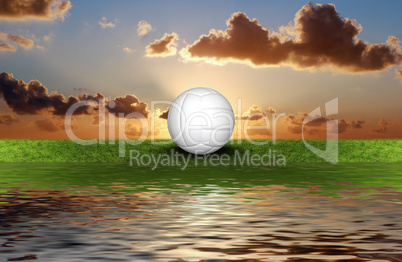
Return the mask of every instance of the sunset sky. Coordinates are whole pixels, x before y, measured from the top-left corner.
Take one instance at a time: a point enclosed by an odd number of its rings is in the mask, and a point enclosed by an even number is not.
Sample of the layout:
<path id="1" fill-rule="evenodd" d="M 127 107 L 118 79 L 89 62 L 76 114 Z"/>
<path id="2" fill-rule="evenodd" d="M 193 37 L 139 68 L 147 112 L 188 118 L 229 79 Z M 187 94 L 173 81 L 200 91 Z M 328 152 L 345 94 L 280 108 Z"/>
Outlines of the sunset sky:
<path id="1" fill-rule="evenodd" d="M 402 138 L 402 81 L 401 50 L 402 28 L 402 1 L 390 1 L 380 4 L 376 1 L 322 1 L 309 4 L 295 1 L 98 1 L 70 1 L 34 0 L 26 2 L 21 0 L 0 0 L 0 74 L 0 102 L 0 138 L 66 138 L 63 123 L 65 111 L 73 102 L 84 99 L 104 98 L 116 102 L 116 108 L 106 108 L 110 114 L 139 112 L 155 118 L 157 127 L 156 136 L 167 138 L 166 120 L 159 117 L 168 105 L 159 105 L 158 111 L 148 113 L 151 101 L 160 100 L 173 101 L 181 92 L 194 87 L 207 87 L 217 90 L 230 101 L 236 115 L 238 98 L 242 101 L 241 115 L 237 116 L 238 122 L 250 112 L 275 113 L 286 113 L 278 129 L 278 138 L 300 138 L 300 124 L 306 114 L 335 98 L 339 98 L 339 115 L 331 117 L 339 120 L 340 138 Z M 75 132 L 81 137 L 96 137 L 98 129 L 94 110 L 89 109 L 74 117 Z M 317 124 L 309 128 L 312 137 L 322 137 L 325 125 Z M 138 131 L 132 124 L 127 132 L 134 134 Z M 81 96 L 84 92 L 92 96 Z M 257 124 L 261 119 L 251 121 Z"/>

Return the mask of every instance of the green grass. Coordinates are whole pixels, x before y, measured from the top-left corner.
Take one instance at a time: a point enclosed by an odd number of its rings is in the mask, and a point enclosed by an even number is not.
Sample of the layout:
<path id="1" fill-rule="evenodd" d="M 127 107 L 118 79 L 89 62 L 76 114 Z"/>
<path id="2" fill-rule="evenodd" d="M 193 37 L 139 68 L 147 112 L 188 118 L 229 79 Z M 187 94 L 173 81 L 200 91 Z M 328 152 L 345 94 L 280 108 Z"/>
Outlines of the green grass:
<path id="1" fill-rule="evenodd" d="M 140 151 L 142 155 L 148 153 L 155 154 L 164 153 L 168 154 L 173 150 L 186 154 L 172 142 L 164 145 L 157 145 L 151 144 L 151 141 L 145 141 L 141 144 L 137 145 L 130 145 L 126 144 L 126 156 L 122 158 L 119 157 L 119 148 L 118 141 L 112 146 L 107 140 L 105 144 L 99 144 L 82 146 L 70 140 L 0 140 L 0 162 L 102 162 L 106 163 L 119 162 L 128 162 L 129 158 L 129 150 L 134 149 Z M 402 140 L 339 140 L 339 162 L 398 162 L 402 161 Z M 255 145 L 247 141 L 231 141 L 223 148 L 216 153 L 219 154 L 226 154 L 233 156 L 236 149 L 240 152 L 250 151 L 250 155 L 255 154 L 266 154 L 270 149 L 277 154 L 283 154 L 286 158 L 286 163 L 301 162 L 326 162 L 314 154 L 304 145 L 303 141 L 297 140 L 278 140 L 275 145 L 270 141 L 266 144 L 261 146 Z M 309 143 L 321 149 L 325 148 L 325 140 L 311 140 Z M 169 140 L 159 140 L 166 143 Z"/>

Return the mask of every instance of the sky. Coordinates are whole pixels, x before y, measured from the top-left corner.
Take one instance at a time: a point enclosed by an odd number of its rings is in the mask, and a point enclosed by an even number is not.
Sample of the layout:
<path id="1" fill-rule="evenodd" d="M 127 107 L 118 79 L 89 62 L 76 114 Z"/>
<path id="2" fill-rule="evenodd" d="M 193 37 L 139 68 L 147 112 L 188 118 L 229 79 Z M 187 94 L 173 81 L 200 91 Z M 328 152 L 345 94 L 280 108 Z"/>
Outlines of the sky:
<path id="1" fill-rule="evenodd" d="M 251 113 L 269 116 L 285 113 L 278 127 L 278 138 L 300 138 L 301 124 L 307 113 L 338 97 L 338 115 L 327 117 L 323 114 L 322 120 L 338 119 L 340 138 L 402 138 L 402 69 L 401 62 L 402 16 L 402 1 L 390 1 L 380 4 L 376 1 L 322 1 L 318 2 L 270 1 L 118 1 L 0 0 L 0 73 L 4 72 L 0 77 L 0 138 L 66 138 L 64 127 L 64 116 L 68 107 L 84 98 L 95 99 L 102 98 L 107 102 L 114 101 L 118 105 L 114 109 L 106 107 L 108 115 L 126 114 L 137 112 L 144 114 L 149 121 L 156 121 L 155 136 L 169 138 L 162 112 L 167 110 L 168 104 L 159 104 L 157 110 L 151 111 L 151 101 L 173 101 L 181 92 L 194 87 L 207 87 L 217 90 L 229 100 L 236 114 L 237 125 L 242 124 Z M 73 117 L 74 129 L 79 137 L 88 138 L 98 136 L 97 110 L 88 108 Z M 313 139 L 323 137 L 327 128 L 324 120 L 306 128 Z M 136 137 L 140 129 L 136 120 L 126 126 L 126 133 Z M 272 131 L 254 133 L 259 138 L 272 137 Z M 250 121 L 251 125 L 262 125 L 264 119 L 257 117 Z"/>

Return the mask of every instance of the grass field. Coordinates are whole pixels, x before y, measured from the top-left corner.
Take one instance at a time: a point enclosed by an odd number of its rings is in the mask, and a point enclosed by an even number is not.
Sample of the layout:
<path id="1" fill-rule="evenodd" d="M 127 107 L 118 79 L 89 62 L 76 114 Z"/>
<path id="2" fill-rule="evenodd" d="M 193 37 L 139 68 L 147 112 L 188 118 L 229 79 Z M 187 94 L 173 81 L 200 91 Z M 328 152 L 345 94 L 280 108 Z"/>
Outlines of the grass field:
<path id="1" fill-rule="evenodd" d="M 119 162 L 128 162 L 129 158 L 129 150 L 134 149 L 140 151 L 142 155 L 148 153 L 155 154 L 164 153 L 168 154 L 173 150 L 186 154 L 172 142 L 164 145 L 154 145 L 149 141 L 145 141 L 141 144 L 137 145 L 126 145 L 126 156 L 121 158 L 119 154 L 118 140 L 114 146 L 108 143 L 83 146 L 75 143 L 69 140 L 0 140 L 0 162 L 102 162 L 106 163 Z M 339 140 L 339 162 L 398 162 L 402 161 L 402 140 Z M 303 141 L 297 140 L 278 140 L 275 145 L 270 141 L 266 144 L 261 146 L 255 145 L 247 141 L 231 141 L 223 148 L 215 154 L 224 154 L 233 155 L 236 150 L 243 152 L 249 150 L 250 154 L 263 154 L 275 150 L 276 154 L 283 154 L 286 158 L 286 163 L 301 162 L 326 162 L 314 154 L 304 145 Z M 325 148 L 325 140 L 313 140 L 308 142 L 321 149 Z"/>

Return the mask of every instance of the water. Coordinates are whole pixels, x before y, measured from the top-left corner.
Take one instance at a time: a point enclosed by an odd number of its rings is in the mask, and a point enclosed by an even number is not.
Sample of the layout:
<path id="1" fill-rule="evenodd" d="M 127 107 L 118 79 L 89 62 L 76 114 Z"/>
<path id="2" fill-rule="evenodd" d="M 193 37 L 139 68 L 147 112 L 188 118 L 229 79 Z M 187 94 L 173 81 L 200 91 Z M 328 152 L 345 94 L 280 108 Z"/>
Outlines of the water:
<path id="1" fill-rule="evenodd" d="M 239 261 L 402 261 L 402 163 L 360 164 L 301 164 L 284 167 L 264 168 L 205 167 L 189 168 L 184 171 L 174 168 L 157 169 L 130 167 L 124 164 L 34 164 L 0 163 L 0 261 L 152 261 L 202 261 L 206 262 Z"/>

